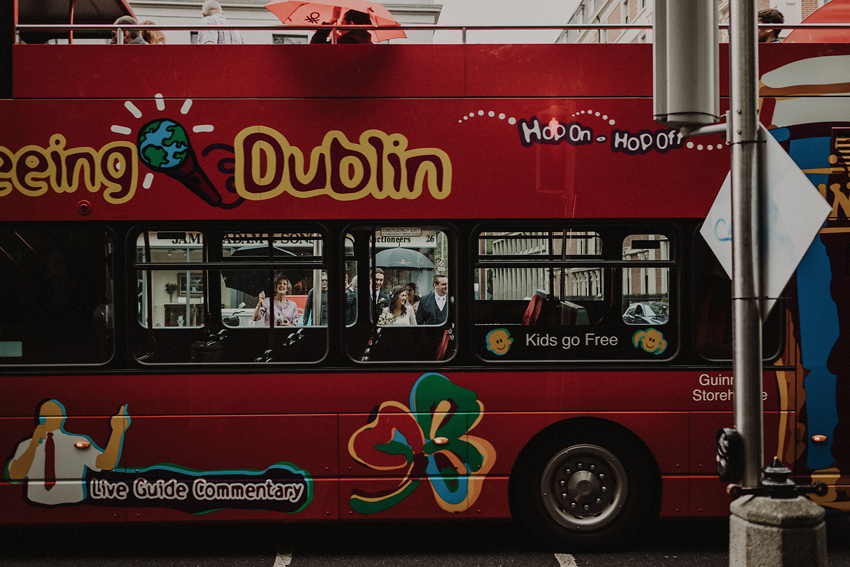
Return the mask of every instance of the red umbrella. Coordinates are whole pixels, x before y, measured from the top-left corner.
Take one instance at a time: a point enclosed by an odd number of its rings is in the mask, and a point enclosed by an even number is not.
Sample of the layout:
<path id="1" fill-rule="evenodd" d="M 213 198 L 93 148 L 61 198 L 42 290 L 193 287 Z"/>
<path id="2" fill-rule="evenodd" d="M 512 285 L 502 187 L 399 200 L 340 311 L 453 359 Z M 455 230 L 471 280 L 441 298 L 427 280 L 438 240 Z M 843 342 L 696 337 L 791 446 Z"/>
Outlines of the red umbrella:
<path id="1" fill-rule="evenodd" d="M 850 43 L 850 27 L 831 29 L 820 28 L 802 29 L 795 29 L 782 41 L 800 43 Z M 801 23 L 807 24 L 818 23 L 850 23 L 850 0 L 833 0 L 815 11 Z"/>
<path id="2" fill-rule="evenodd" d="M 275 0 L 264 6 L 279 18 L 284 25 L 305 26 L 332 21 L 334 8 L 340 8 L 343 14 L 348 10 L 353 10 L 365 13 L 369 15 L 373 25 L 378 26 L 401 26 L 385 6 L 379 3 L 366 0 L 320 0 L 308 2 L 301 0 Z M 403 30 L 369 30 L 375 42 L 407 37 Z"/>

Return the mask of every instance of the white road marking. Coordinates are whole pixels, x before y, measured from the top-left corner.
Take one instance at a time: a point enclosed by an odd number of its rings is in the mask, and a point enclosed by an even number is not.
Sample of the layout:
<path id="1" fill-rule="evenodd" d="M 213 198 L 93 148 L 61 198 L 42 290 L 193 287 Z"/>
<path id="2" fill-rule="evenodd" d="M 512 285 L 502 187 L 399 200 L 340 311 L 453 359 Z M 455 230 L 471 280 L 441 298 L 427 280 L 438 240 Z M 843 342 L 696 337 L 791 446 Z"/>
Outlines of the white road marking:
<path id="1" fill-rule="evenodd" d="M 577 564 L 574 558 L 571 554 L 560 554 L 556 553 L 555 556 L 556 560 L 558 561 L 559 567 L 577 567 Z"/>
<path id="2" fill-rule="evenodd" d="M 291 565 L 292 557 L 292 552 L 281 549 L 277 553 L 273 567 L 288 567 Z"/>

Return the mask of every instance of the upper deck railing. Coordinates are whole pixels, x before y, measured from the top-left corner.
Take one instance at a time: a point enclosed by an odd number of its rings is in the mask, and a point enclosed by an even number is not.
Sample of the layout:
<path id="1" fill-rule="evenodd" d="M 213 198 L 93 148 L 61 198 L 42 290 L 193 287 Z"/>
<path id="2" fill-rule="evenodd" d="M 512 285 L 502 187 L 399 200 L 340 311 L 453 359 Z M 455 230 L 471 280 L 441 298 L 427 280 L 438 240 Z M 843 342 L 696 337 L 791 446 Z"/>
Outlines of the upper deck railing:
<path id="1" fill-rule="evenodd" d="M 304 40 L 311 33 L 319 29 L 345 30 L 356 29 L 401 29 L 413 36 L 403 40 L 389 40 L 393 44 L 465 44 L 469 43 L 502 44 L 518 43 L 525 44 L 567 43 L 565 36 L 567 32 L 580 31 L 608 31 L 615 30 L 623 33 L 652 29 L 651 24 L 595 24 L 591 23 L 550 25 L 477 25 L 455 26 L 414 24 L 396 27 L 350 26 L 333 25 L 291 26 L 274 22 L 266 24 L 237 25 L 221 26 L 221 29 L 232 29 L 251 33 L 245 33 L 247 44 L 261 45 L 273 43 L 272 33 L 290 34 L 299 32 Z M 21 35 L 49 32 L 63 36 L 62 42 L 74 43 L 74 34 L 92 36 L 84 39 L 83 43 L 108 44 L 113 33 L 119 30 L 161 30 L 167 32 L 193 32 L 210 28 L 199 23 L 123 26 L 107 24 L 19 24 L 16 17 L 15 2 L 0 2 L 0 98 L 12 98 L 13 45 L 21 43 Z M 768 29 L 798 30 L 842 30 L 850 41 L 850 23 L 800 23 L 796 24 L 766 24 L 759 26 Z M 181 45 L 191 45 L 191 33 L 168 36 L 166 44 Z M 257 32 L 268 32 L 269 36 L 266 41 L 256 41 L 249 34 Z M 519 32 L 529 32 L 520 38 L 504 36 Z M 720 29 L 725 30 L 729 25 L 721 25 Z M 603 38 L 598 36 L 592 39 L 598 41 Z"/>
<path id="2" fill-rule="evenodd" d="M 653 28 L 652 24 L 589 24 L 533 25 L 462 25 L 456 26 L 412 24 L 397 26 L 366 26 L 322 25 L 299 26 L 278 24 L 261 24 L 216 26 L 216 29 L 245 31 L 298 32 L 314 32 L 321 29 L 329 29 L 333 31 L 345 31 L 357 29 L 378 30 L 398 30 L 416 32 L 451 32 L 448 41 L 430 41 L 423 43 L 467 43 L 469 32 L 559 32 L 592 30 L 649 30 Z M 16 43 L 20 43 L 20 34 L 30 32 L 61 32 L 73 40 L 73 32 L 87 32 L 108 40 L 113 31 L 122 30 L 195 31 L 208 30 L 209 26 L 194 24 L 132 25 L 58 24 L 16 24 L 14 28 Z M 850 42 L 850 23 L 799 23 L 795 24 L 759 24 L 762 29 L 802 30 L 840 29 L 848 31 L 848 42 Z M 513 41 L 509 38 L 494 43 L 529 43 L 528 41 Z M 728 29 L 728 24 L 720 24 L 719 29 L 724 30 Z M 190 44 L 189 40 L 175 44 Z M 553 39 L 542 43 L 554 43 Z M 411 43 L 408 38 L 404 43 Z M 541 43 L 539 40 L 530 43 Z"/>

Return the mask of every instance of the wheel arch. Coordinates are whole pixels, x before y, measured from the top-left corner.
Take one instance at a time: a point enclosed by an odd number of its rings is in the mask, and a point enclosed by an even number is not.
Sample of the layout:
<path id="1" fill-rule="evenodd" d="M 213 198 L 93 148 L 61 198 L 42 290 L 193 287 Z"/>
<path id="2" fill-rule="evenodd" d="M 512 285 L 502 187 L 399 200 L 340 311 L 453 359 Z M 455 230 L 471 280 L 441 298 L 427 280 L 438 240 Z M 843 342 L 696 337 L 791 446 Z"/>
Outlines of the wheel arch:
<path id="1" fill-rule="evenodd" d="M 590 416 L 582 416 L 564 419 L 548 426 L 529 439 L 518 455 L 514 462 L 510 475 L 511 481 L 515 478 L 517 469 L 528 456 L 539 447 L 555 439 L 569 435 L 578 435 L 586 433 L 590 436 L 603 434 L 628 440 L 629 444 L 642 452 L 647 461 L 652 463 L 654 476 L 658 478 L 659 488 L 661 484 L 661 475 L 659 466 L 657 461 L 647 445 L 638 435 L 624 425 L 608 419 Z"/>
<path id="2" fill-rule="evenodd" d="M 660 510 L 663 493 L 662 477 L 658 463 L 648 446 L 639 435 L 627 427 L 609 419 L 591 416 L 582 416 L 565 419 L 547 426 L 531 438 L 520 452 L 512 467 L 509 480 L 509 502 L 512 516 L 516 518 L 522 515 L 521 510 L 523 506 L 522 497 L 528 493 L 523 483 L 528 481 L 528 468 L 530 464 L 539 459 L 539 455 L 558 445 L 566 446 L 570 444 L 581 443 L 593 444 L 603 446 L 625 447 L 630 452 L 638 456 L 642 464 L 647 468 L 644 486 L 652 496 L 652 510 L 647 510 L 648 516 L 657 517 Z M 599 542 L 588 544 L 589 549 Z"/>

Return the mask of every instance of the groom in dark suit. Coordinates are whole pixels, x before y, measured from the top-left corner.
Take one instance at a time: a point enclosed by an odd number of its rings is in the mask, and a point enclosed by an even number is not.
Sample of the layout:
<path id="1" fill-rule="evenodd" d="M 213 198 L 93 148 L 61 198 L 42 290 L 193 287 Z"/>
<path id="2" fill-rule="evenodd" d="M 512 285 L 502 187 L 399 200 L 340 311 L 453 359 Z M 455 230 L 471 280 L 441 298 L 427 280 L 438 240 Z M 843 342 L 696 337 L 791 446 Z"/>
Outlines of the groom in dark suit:
<path id="1" fill-rule="evenodd" d="M 382 268 L 376 268 L 370 272 L 370 302 L 372 306 L 373 318 L 372 320 L 376 323 L 384 307 L 389 306 L 389 298 L 382 290 L 384 283 L 384 274 Z"/>
<path id="2" fill-rule="evenodd" d="M 419 307 L 416 314 L 416 319 L 417 325 L 438 325 L 443 323 L 447 320 L 448 310 L 448 278 L 446 274 L 438 273 L 433 277 L 433 292 L 421 298 L 419 303 Z"/>

